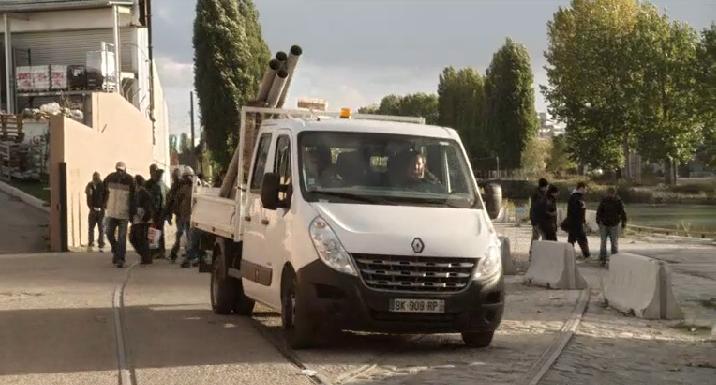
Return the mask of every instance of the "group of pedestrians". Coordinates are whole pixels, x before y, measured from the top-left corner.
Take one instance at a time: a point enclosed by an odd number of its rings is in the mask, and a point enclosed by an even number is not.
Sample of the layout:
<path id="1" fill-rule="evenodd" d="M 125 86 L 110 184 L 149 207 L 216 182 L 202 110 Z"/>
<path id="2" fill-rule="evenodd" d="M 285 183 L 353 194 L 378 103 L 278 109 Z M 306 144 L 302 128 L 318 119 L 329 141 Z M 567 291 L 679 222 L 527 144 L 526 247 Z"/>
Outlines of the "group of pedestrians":
<path id="1" fill-rule="evenodd" d="M 544 177 L 538 180 L 538 186 L 532 194 L 530 200 L 530 219 L 532 227 L 532 241 L 541 239 L 546 240 L 557 241 L 557 231 L 559 227 L 568 234 L 567 242 L 573 245 L 577 244 L 581 250 L 582 258 L 587 259 L 591 257 L 586 230 L 586 215 L 587 207 L 585 199 L 587 187 L 584 182 L 578 182 L 567 202 L 567 215 L 558 227 L 558 215 L 557 202 L 559 190 L 555 185 L 551 185 Z M 596 221 L 599 227 L 601 240 L 599 258 L 603 267 L 607 262 L 606 242 L 609 238 L 611 245 L 611 254 L 618 254 L 618 239 L 621 231 L 626 225 L 627 218 L 623 203 L 616 193 L 616 189 L 609 187 L 605 197 L 601 200 L 596 213 Z"/>
<path id="2" fill-rule="evenodd" d="M 85 191 L 87 197 L 89 232 L 88 250 L 93 250 L 96 227 L 98 232 L 97 243 L 99 251 L 103 251 L 105 233 L 111 246 L 112 262 L 118 269 L 125 265 L 127 235 L 129 229 L 129 241 L 140 256 L 142 264 L 151 264 L 153 260 L 166 257 L 165 222 L 172 224 L 172 216 L 176 221 L 177 228 L 176 239 L 169 256 L 172 263 L 177 260 L 182 236 L 187 235 L 186 257 L 181 267 L 189 267 L 196 264 L 199 256 L 198 249 L 198 236 L 192 237 L 190 232 L 191 198 L 193 189 L 194 171 L 189 167 L 176 168 L 172 174 L 172 185 L 169 189 L 163 181 L 164 171 L 154 164 L 149 167 L 149 180 L 140 175 L 132 176 L 128 174 L 125 162 L 118 162 L 115 166 L 115 171 L 102 180 L 99 173 L 95 172 Z"/>

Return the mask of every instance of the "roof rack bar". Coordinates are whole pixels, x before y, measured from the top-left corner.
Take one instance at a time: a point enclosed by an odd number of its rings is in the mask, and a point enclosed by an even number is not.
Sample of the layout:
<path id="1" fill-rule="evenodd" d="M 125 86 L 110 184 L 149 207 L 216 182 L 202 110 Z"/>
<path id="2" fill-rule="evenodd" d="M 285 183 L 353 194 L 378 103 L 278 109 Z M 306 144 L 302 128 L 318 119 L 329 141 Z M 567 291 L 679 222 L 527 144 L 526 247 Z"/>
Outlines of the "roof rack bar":
<path id="1" fill-rule="evenodd" d="M 297 109 L 290 109 L 272 108 L 245 106 L 241 109 L 247 113 L 252 113 L 269 114 L 285 116 L 291 118 L 317 119 L 322 117 L 339 118 L 341 113 L 337 112 L 330 112 L 309 110 Z M 353 119 L 367 120 L 388 121 L 410 123 L 421 124 L 425 124 L 425 118 L 417 117 L 390 116 L 386 115 L 359 114 L 352 115 Z"/>

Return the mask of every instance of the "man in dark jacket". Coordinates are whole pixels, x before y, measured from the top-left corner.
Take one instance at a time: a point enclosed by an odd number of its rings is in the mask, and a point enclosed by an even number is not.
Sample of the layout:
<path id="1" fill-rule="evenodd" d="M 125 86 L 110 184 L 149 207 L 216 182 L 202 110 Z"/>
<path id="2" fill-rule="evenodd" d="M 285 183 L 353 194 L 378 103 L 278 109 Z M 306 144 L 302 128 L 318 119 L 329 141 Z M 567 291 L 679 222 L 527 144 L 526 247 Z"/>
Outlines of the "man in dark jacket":
<path id="1" fill-rule="evenodd" d="M 559 193 L 559 189 L 555 185 L 550 185 L 540 208 L 545 213 L 539 224 L 542 233 L 545 240 L 557 241 L 557 197 Z"/>
<path id="2" fill-rule="evenodd" d="M 546 214 L 544 210 L 544 202 L 549 184 L 545 178 L 540 178 L 538 182 L 538 187 L 533 192 L 530 199 L 530 219 L 532 227 L 532 241 L 544 239 L 544 234 L 540 225 L 546 218 Z"/>
<path id="3" fill-rule="evenodd" d="M 578 182 L 575 190 L 571 195 L 568 201 L 566 223 L 568 235 L 568 242 L 572 244 L 578 243 L 582 252 L 582 255 L 585 259 L 590 257 L 590 253 L 587 239 L 584 227 L 586 222 L 586 204 L 584 200 L 584 195 L 586 192 L 586 184 L 582 182 Z"/>
<path id="4" fill-rule="evenodd" d="M 150 172 L 151 178 L 146 183 L 146 189 L 151 194 L 153 203 L 154 213 L 152 220 L 153 227 L 161 232 L 158 249 L 152 251 L 153 258 L 165 258 L 165 252 L 164 226 L 165 216 L 165 209 L 167 198 L 167 185 L 162 181 L 164 170 L 160 169 L 153 163 L 150 167 Z"/>
<path id="5" fill-rule="evenodd" d="M 104 220 L 105 210 L 104 208 L 106 195 L 105 187 L 98 171 L 93 173 L 92 181 L 87 184 L 85 191 L 89 211 L 88 218 L 88 252 L 92 251 L 94 244 L 94 228 L 97 227 L 98 233 L 98 243 L 99 251 L 102 252 L 105 244 L 104 239 Z"/>
<path id="6" fill-rule="evenodd" d="M 134 215 L 130 232 L 130 242 L 141 258 L 141 264 L 151 264 L 152 260 L 149 247 L 148 238 L 148 231 L 153 219 L 155 215 L 155 210 L 153 206 L 153 199 L 150 193 L 145 187 L 146 181 L 142 176 L 136 174 L 135 178 L 136 190 L 135 196 L 136 202 L 136 211 Z"/>
<path id="7" fill-rule="evenodd" d="M 181 166 L 176 168 L 172 172 L 172 182 L 171 187 L 167 195 L 167 201 L 164 210 L 164 216 L 166 221 L 171 225 L 172 223 L 172 214 L 177 218 L 176 228 L 175 241 L 170 253 L 170 258 L 172 262 L 175 262 L 181 245 L 181 239 L 185 231 L 179 226 L 178 219 L 178 192 L 181 185 L 182 175 L 182 170 Z"/>
<path id="8" fill-rule="evenodd" d="M 600 261 L 602 265 L 606 265 L 607 257 L 606 249 L 607 237 L 610 239 L 611 247 L 611 254 L 618 254 L 618 239 L 620 230 L 619 226 L 621 223 L 621 229 L 625 228 L 627 220 L 627 216 L 622 201 L 616 194 L 616 190 L 610 186 L 607 191 L 607 196 L 603 198 L 598 207 L 596 215 L 596 222 L 599 224 L 601 241 L 600 252 Z"/>
<path id="9" fill-rule="evenodd" d="M 110 243 L 113 256 L 112 260 L 113 264 L 119 268 L 123 268 L 125 263 L 127 231 L 128 223 L 132 219 L 136 212 L 135 197 L 135 185 L 134 180 L 126 171 L 126 166 L 124 162 L 118 162 L 115 167 L 116 171 L 112 173 L 104 179 L 104 184 L 107 194 L 105 198 L 105 215 L 107 219 L 107 237 Z M 115 237 L 115 231 L 117 231 L 117 237 Z"/>
<path id="10" fill-rule="evenodd" d="M 193 169 L 185 165 L 181 182 L 176 195 L 176 213 L 177 230 L 181 229 L 182 233 L 186 234 L 186 253 L 185 258 L 180 267 L 186 268 L 189 267 L 196 262 L 198 255 L 196 234 L 190 227 L 192 199 L 192 195 L 194 188 L 194 179 L 195 175 Z"/>

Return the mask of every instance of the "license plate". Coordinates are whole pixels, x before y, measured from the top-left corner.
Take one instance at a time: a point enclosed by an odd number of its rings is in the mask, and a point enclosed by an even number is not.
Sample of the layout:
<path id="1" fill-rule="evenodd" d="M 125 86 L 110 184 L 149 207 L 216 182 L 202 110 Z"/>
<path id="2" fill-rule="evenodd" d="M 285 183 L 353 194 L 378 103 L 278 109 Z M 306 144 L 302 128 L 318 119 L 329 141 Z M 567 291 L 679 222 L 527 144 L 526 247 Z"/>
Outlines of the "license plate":
<path id="1" fill-rule="evenodd" d="M 444 313 L 445 311 L 444 300 L 440 299 L 409 299 L 398 298 L 390 300 L 390 312 L 407 313 Z"/>

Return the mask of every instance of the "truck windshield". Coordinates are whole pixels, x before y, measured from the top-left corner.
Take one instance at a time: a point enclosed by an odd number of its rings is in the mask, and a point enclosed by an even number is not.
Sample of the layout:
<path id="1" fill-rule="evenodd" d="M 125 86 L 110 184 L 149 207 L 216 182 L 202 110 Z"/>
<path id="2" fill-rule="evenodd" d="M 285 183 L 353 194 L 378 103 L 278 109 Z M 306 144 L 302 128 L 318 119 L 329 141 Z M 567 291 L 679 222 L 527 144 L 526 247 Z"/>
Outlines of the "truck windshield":
<path id="1" fill-rule="evenodd" d="M 302 192 L 308 202 L 323 201 L 349 203 L 392 205 L 421 205 L 441 207 L 481 208 L 481 202 L 474 190 L 471 176 L 459 145 L 453 140 L 439 138 L 393 134 L 365 133 L 306 132 L 299 134 L 299 166 Z"/>

